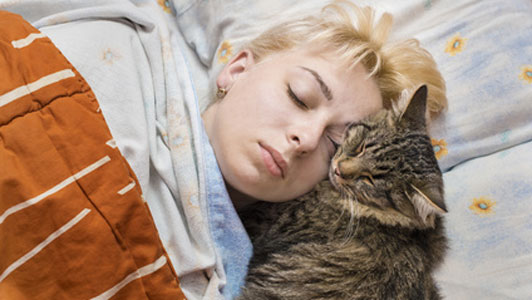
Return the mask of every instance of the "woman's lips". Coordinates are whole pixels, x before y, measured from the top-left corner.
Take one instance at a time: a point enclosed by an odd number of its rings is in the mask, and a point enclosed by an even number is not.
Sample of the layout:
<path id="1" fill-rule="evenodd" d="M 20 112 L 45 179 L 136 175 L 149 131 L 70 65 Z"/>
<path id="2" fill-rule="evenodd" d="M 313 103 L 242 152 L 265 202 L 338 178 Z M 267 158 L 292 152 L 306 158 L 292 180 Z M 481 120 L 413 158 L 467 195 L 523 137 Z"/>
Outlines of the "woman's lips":
<path id="1" fill-rule="evenodd" d="M 280 153 L 273 148 L 267 145 L 261 144 L 259 143 L 261 151 L 262 158 L 266 167 L 271 174 L 276 177 L 280 177 L 284 178 L 286 172 L 287 164 Z"/>

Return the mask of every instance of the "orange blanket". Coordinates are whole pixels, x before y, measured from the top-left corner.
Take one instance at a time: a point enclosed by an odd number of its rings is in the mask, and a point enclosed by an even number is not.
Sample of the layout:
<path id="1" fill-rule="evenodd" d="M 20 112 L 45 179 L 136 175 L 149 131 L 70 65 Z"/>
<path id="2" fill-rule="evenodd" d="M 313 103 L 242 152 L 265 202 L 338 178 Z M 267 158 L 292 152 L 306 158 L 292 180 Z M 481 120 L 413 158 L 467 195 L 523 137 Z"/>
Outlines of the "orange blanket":
<path id="1" fill-rule="evenodd" d="M 129 166 L 118 150 L 102 115 L 97 101 L 89 86 L 75 69 L 63 56 L 50 40 L 17 15 L 0 11 L 0 299 L 184 299 L 178 280 L 160 240 L 136 178 Z"/>

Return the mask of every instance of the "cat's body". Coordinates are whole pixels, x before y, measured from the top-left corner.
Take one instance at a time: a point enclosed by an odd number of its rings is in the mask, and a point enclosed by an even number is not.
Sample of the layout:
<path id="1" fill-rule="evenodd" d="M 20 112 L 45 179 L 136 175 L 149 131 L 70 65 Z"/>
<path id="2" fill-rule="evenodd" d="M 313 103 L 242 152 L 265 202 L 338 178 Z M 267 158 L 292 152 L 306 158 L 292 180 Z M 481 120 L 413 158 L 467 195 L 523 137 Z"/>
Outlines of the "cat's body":
<path id="1" fill-rule="evenodd" d="M 442 178 L 425 127 L 424 114 L 427 88 L 421 87 L 403 113 L 383 112 L 362 122 L 351 126 L 341 148 L 336 154 L 331 167 L 330 180 L 322 182 L 311 192 L 293 201 L 282 203 L 259 203 L 241 214 L 254 246 L 254 253 L 241 299 L 440 299 L 436 286 L 432 277 L 432 271 L 441 263 L 447 246 L 440 215 L 444 211 Z"/>

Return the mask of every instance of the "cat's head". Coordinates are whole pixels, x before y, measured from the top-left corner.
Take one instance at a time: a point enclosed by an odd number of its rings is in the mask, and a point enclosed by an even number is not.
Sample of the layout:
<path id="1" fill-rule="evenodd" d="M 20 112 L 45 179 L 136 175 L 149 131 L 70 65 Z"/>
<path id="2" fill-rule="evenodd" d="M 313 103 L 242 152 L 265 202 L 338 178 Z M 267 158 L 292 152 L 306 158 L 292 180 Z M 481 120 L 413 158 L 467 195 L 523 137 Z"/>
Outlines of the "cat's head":
<path id="1" fill-rule="evenodd" d="M 383 110 L 361 121 L 349 125 L 344 136 L 344 140 L 333 158 L 329 174 L 332 184 L 351 201 L 362 203 L 364 208 L 393 223 L 395 218 L 398 223 L 411 223 L 420 227 L 433 226 L 435 215 L 446 212 L 444 200 L 442 175 L 437 162 L 430 139 L 427 134 L 425 113 L 426 109 L 427 87 L 422 86 L 410 97 L 404 94 L 400 105 L 392 110 Z"/>

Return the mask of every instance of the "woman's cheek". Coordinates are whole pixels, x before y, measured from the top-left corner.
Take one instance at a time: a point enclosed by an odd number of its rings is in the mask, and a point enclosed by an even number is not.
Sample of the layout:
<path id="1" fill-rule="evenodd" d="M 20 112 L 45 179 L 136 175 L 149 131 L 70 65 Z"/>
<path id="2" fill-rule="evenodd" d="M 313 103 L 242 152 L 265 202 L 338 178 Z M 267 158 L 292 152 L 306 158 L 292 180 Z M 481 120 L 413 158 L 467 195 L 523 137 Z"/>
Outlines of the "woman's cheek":
<path id="1" fill-rule="evenodd" d="M 315 171 L 311 172 L 306 171 L 309 175 L 306 181 L 307 182 L 308 182 L 307 186 L 307 190 L 304 192 L 307 192 L 313 189 L 315 185 L 319 183 L 321 181 L 327 178 L 328 171 L 329 167 L 329 161 L 326 162 L 322 159 L 318 159 L 320 160 L 316 160 L 316 162 L 312 168 L 310 169 Z"/>

